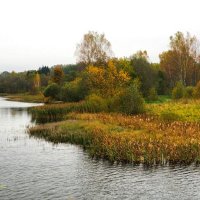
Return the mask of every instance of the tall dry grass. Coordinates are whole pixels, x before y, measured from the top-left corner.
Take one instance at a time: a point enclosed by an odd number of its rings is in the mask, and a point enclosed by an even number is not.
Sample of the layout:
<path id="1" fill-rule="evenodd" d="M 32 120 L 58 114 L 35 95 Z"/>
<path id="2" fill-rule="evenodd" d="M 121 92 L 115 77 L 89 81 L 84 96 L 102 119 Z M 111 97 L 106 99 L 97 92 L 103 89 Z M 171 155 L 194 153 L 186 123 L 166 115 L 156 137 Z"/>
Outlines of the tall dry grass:
<path id="1" fill-rule="evenodd" d="M 160 121 L 159 118 L 150 117 L 146 115 L 130 116 L 124 116 L 120 114 L 107 114 L 103 113 L 95 114 L 88 114 L 86 113 L 82 114 L 72 113 L 68 115 L 68 120 L 61 123 L 41 125 L 30 129 L 30 134 L 38 137 L 42 137 L 53 142 L 68 142 L 82 145 L 85 148 L 89 151 L 92 156 L 107 159 L 111 161 L 152 164 L 179 163 L 189 164 L 193 162 L 198 163 L 200 160 L 200 127 L 199 123 L 185 122 L 176 121 L 172 122 Z"/>

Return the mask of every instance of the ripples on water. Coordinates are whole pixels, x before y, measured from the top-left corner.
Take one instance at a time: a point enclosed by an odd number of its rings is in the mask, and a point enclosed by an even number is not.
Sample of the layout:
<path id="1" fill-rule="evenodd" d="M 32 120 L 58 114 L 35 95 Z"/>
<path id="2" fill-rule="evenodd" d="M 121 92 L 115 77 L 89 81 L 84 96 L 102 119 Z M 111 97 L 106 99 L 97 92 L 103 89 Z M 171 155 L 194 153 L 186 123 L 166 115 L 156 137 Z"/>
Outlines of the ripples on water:
<path id="1" fill-rule="evenodd" d="M 183 199 L 200 199 L 200 168 L 192 165 L 186 167 L 174 166 L 156 167 L 148 168 L 141 165 L 137 166 L 127 165 L 112 165 L 105 161 L 92 160 L 80 147 L 68 144 L 63 144 L 55 145 L 38 139 L 30 138 L 25 131 L 27 126 L 31 124 L 31 117 L 27 112 L 26 107 L 33 104 L 28 104 L 12 102 L 8 102 L 0 98 L 0 200 L 17 200 L 25 199 L 30 200 L 61 199 L 65 200 L 70 199 Z"/>

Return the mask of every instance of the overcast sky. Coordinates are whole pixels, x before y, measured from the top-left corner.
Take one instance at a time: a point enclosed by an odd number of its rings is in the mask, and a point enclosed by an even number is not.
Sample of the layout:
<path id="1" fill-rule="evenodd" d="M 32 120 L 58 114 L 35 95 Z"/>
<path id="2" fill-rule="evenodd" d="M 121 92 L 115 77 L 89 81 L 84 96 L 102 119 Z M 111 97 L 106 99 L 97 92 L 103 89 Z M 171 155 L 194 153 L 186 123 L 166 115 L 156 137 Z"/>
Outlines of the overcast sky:
<path id="1" fill-rule="evenodd" d="M 169 48 L 169 37 L 178 31 L 189 32 L 199 38 L 200 34 L 200 0 L 102 0 L 0 0 L 0 72 L 5 71 L 21 71 L 31 69 L 36 69 L 43 65 L 67 64 L 76 62 L 74 55 L 77 43 L 81 41 L 83 35 L 89 31 L 96 31 L 100 33 L 104 33 L 107 39 L 111 42 L 113 51 L 117 57 L 129 56 L 139 50 L 147 50 L 151 61 L 155 62 L 159 61 L 158 57 L 159 53 Z"/>

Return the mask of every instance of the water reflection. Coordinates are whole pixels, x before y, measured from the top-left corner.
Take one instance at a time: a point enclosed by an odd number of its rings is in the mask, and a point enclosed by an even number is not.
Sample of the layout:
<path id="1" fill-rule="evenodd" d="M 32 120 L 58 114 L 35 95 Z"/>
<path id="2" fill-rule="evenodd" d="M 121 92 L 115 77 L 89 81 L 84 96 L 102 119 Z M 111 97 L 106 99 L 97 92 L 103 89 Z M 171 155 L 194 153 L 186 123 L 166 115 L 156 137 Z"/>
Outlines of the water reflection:
<path id="1" fill-rule="evenodd" d="M 142 165 L 135 166 L 122 164 L 112 165 L 108 162 L 100 160 L 92 160 L 80 147 L 67 144 L 54 145 L 39 139 L 29 138 L 26 132 L 26 126 L 31 124 L 31 117 L 27 111 L 26 107 L 32 105 L 20 103 L 9 104 L 10 108 L 5 100 L 0 99 L 0 199 L 4 200 L 17 199 L 37 200 L 44 199 L 59 199 L 63 200 L 70 199 L 184 199 L 200 199 L 200 167 L 194 165 L 188 166 L 164 166 L 166 167 L 157 166 L 149 168 Z"/>

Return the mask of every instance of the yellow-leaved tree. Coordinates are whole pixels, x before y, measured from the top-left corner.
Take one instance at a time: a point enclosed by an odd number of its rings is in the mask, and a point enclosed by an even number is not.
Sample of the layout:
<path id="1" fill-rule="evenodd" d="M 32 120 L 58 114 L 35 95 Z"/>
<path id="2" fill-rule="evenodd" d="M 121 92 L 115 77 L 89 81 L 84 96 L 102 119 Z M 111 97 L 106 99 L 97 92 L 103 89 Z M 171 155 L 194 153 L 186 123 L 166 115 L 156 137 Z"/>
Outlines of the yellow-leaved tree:
<path id="1" fill-rule="evenodd" d="M 110 97 L 114 96 L 118 89 L 119 89 L 126 85 L 130 80 L 128 73 L 123 70 L 118 70 L 114 63 L 110 60 L 107 65 L 106 67 L 90 66 L 87 67 L 83 76 L 82 83 L 90 93 L 94 93 L 99 95 L 103 97 Z"/>
<path id="2" fill-rule="evenodd" d="M 64 73 L 61 65 L 56 65 L 54 68 L 53 73 L 53 77 L 52 78 L 54 83 L 61 84 L 62 81 L 64 77 Z"/>

